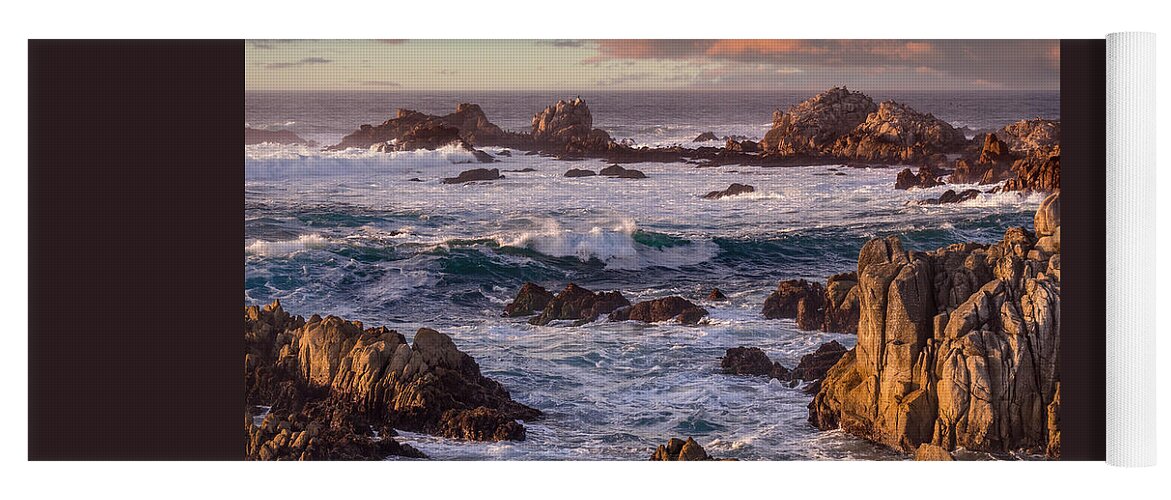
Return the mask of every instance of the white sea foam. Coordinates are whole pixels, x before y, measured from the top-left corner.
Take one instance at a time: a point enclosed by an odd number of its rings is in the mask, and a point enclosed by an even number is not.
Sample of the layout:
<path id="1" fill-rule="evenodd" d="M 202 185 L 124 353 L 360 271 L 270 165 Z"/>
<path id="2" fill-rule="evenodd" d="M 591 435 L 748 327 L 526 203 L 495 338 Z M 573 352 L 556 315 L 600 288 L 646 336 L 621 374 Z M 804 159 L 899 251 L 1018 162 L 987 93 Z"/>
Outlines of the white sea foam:
<path id="1" fill-rule="evenodd" d="M 318 234 L 306 234 L 292 240 L 276 241 L 268 241 L 256 240 L 246 245 L 245 249 L 246 253 L 254 255 L 266 257 L 287 256 L 310 249 L 325 248 L 330 241 Z"/>

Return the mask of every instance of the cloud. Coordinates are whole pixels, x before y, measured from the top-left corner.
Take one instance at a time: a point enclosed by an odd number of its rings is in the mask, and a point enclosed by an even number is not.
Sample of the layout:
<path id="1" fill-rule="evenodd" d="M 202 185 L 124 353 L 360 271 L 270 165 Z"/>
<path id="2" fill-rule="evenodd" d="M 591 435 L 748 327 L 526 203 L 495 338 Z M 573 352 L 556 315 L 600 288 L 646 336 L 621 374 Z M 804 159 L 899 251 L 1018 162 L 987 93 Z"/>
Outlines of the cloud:
<path id="1" fill-rule="evenodd" d="M 331 63 L 331 60 L 320 57 L 306 57 L 294 62 L 288 62 L 268 63 L 263 65 L 264 68 L 269 69 L 284 69 L 308 65 L 325 64 Z"/>

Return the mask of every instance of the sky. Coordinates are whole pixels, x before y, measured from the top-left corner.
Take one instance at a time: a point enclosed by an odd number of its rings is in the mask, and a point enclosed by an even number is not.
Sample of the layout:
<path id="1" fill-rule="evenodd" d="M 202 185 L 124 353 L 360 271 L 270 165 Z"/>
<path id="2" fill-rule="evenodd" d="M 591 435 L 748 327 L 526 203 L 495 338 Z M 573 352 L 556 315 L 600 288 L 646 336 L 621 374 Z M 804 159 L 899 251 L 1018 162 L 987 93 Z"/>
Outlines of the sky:
<path id="1" fill-rule="evenodd" d="M 840 85 L 868 91 L 1058 90 L 1060 53 L 1058 40 L 677 40 L 645 39 L 637 40 L 249 40 L 245 42 L 245 90 L 450 91 L 555 91 L 779 90 L 819 90 Z"/>

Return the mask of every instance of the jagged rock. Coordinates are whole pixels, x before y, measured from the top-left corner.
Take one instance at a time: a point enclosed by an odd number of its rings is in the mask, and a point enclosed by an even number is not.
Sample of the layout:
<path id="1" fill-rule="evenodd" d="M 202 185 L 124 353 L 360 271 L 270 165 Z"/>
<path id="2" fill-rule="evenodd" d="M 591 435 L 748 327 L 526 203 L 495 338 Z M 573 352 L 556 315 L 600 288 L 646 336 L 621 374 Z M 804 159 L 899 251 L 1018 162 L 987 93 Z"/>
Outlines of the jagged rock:
<path id="1" fill-rule="evenodd" d="M 734 183 L 724 190 L 711 191 L 703 196 L 704 199 L 718 199 L 731 196 L 736 196 L 742 194 L 751 193 L 755 191 L 754 187 L 750 185 Z"/>
<path id="2" fill-rule="evenodd" d="M 857 287 L 857 273 L 851 272 L 832 276 L 827 280 L 826 289 L 826 304 L 824 324 L 821 329 L 822 331 L 839 333 L 856 333 L 860 314 Z"/>
<path id="3" fill-rule="evenodd" d="M 534 283 L 526 282 L 522 286 L 513 302 L 506 304 L 504 311 L 503 316 L 508 317 L 516 317 L 533 315 L 544 310 L 550 301 L 554 298 L 553 294 L 542 287 Z"/>
<path id="4" fill-rule="evenodd" d="M 914 453 L 914 459 L 917 461 L 953 461 L 955 460 L 949 451 L 937 445 L 927 444 L 926 443 L 919 446 Z"/>
<path id="5" fill-rule="evenodd" d="M 941 194 L 939 198 L 922 200 L 918 203 L 927 205 L 948 204 L 958 203 L 974 199 L 980 195 L 981 191 L 977 189 L 969 189 L 958 193 L 950 189 Z"/>
<path id="6" fill-rule="evenodd" d="M 725 374 L 739 375 L 766 376 L 786 381 L 791 379 L 790 371 L 779 363 L 773 361 L 758 347 L 742 347 L 728 348 L 725 354 L 721 359 L 721 372 Z"/>
<path id="7" fill-rule="evenodd" d="M 985 134 L 983 144 L 979 156 L 973 163 L 963 159 L 957 160 L 955 169 L 948 180 L 953 183 L 967 183 L 994 184 L 1002 181 L 1011 176 L 1011 166 L 1015 158 L 1006 143 L 997 138 L 996 134 Z"/>
<path id="8" fill-rule="evenodd" d="M 606 151 L 614 148 L 616 144 L 605 131 L 593 128 L 592 114 L 583 100 L 579 97 L 571 101 L 560 100 L 553 105 L 547 107 L 532 118 L 531 138 L 537 146 L 554 147 L 562 147 L 568 152 L 581 152 Z"/>
<path id="9" fill-rule="evenodd" d="M 748 153 L 753 153 L 759 151 L 760 148 L 758 143 L 747 139 L 739 141 L 732 138 L 727 138 L 725 145 L 725 149 L 728 151 Z"/>
<path id="10" fill-rule="evenodd" d="M 701 134 L 696 137 L 692 142 L 698 142 L 715 141 L 720 140 L 713 132 L 709 131 Z"/>
<path id="11" fill-rule="evenodd" d="M 727 301 L 728 297 L 718 288 L 713 288 L 707 297 L 707 300 L 712 301 Z"/>
<path id="12" fill-rule="evenodd" d="M 1028 120 L 1022 120 L 1006 126 L 997 132 L 998 137 L 1002 138 L 1012 151 L 1027 151 L 1037 149 L 1049 150 L 1059 145 L 1061 132 L 1060 122 L 1054 120 L 1040 119 L 1032 119 Z"/>
<path id="13" fill-rule="evenodd" d="M 967 142 L 961 131 L 929 114 L 920 113 L 905 105 L 891 101 L 881 103 L 876 111 L 868 115 L 865 120 L 846 135 L 836 140 L 831 149 L 832 154 L 841 157 L 867 161 L 920 161 L 937 154 L 953 151 Z"/>
<path id="14" fill-rule="evenodd" d="M 245 307 L 246 404 L 271 406 L 273 414 L 290 415 L 294 422 L 304 418 L 306 432 L 314 420 L 329 421 L 332 426 L 352 432 L 317 435 L 322 451 L 349 444 L 354 427 L 381 429 L 384 436 L 396 428 L 460 439 L 523 439 L 523 430 L 518 432 L 516 420 L 528 421 L 540 416 L 541 412 L 513 400 L 504 386 L 482 375 L 474 359 L 458 350 L 449 336 L 421 327 L 410 345 L 402 334 L 385 328 L 364 328 L 361 323 L 314 315 L 308 321 L 285 313 L 278 302 L 263 307 Z M 487 413 L 499 417 L 494 420 L 482 417 Z M 269 432 L 257 440 L 273 439 Z"/>
<path id="15" fill-rule="evenodd" d="M 931 169 L 926 167 L 920 167 L 917 174 L 913 172 L 909 167 L 899 172 L 896 177 L 895 189 L 900 190 L 907 190 L 911 188 L 928 188 L 938 186 L 944 184 L 938 179 L 939 175 Z"/>
<path id="16" fill-rule="evenodd" d="M 629 307 L 620 308 L 609 314 L 609 321 L 621 321 L 632 320 L 650 323 L 668 321 L 674 321 L 684 324 L 696 324 L 709 313 L 702 308 L 681 297 L 675 296 L 640 302 Z"/>
<path id="17" fill-rule="evenodd" d="M 768 319 L 797 319 L 799 328 L 808 329 L 819 329 L 824 320 L 825 304 L 825 289 L 821 284 L 800 279 L 781 281 L 776 290 L 766 298 L 762 310 L 764 317 Z"/>
<path id="18" fill-rule="evenodd" d="M 614 164 L 599 171 L 599 175 L 611 177 L 621 178 L 642 179 L 647 177 L 642 171 L 631 169 L 627 169 L 619 165 Z"/>
<path id="19" fill-rule="evenodd" d="M 490 122 L 479 105 L 464 103 L 458 105 L 454 113 L 443 116 L 428 115 L 414 110 L 399 109 L 395 117 L 377 126 L 363 125 L 356 131 L 346 136 L 336 145 L 329 149 L 343 149 L 352 147 L 367 148 L 375 144 L 392 142 L 402 143 L 404 138 L 413 130 L 420 128 L 444 127 L 457 129 L 460 138 L 471 146 L 505 146 L 512 147 L 529 142 L 528 136 L 507 132 Z"/>
<path id="20" fill-rule="evenodd" d="M 571 283 L 564 290 L 556 295 L 546 306 L 540 315 L 531 319 L 530 323 L 536 325 L 544 325 L 555 320 L 576 320 L 582 324 L 594 321 L 602 315 L 610 313 L 622 307 L 631 306 L 630 302 L 617 291 L 596 293 Z"/>
<path id="21" fill-rule="evenodd" d="M 1024 228 L 1010 228 L 1001 241 L 992 245 L 958 244 L 925 253 L 904 251 L 897 237 L 868 241 L 859 254 L 858 267 L 861 312 L 857 346 L 830 369 L 810 407 L 810 422 L 822 429 L 840 428 L 852 434 L 910 453 L 926 442 L 950 451 L 960 447 L 975 451 L 1001 452 L 1021 449 L 1052 454 L 1057 403 L 1060 291 L 1059 255 L 1047 257 L 1034 250 L 1035 236 Z"/>
<path id="22" fill-rule="evenodd" d="M 572 177 L 570 178 L 583 177 L 595 176 L 598 174 L 592 170 L 584 169 L 578 169 L 574 168 L 569 170 L 565 172 L 564 177 Z"/>
<path id="23" fill-rule="evenodd" d="M 288 130 L 277 130 L 255 129 L 246 126 L 244 136 L 246 145 L 259 144 L 263 143 L 284 144 L 315 146 L 317 143 L 305 139 L 293 132 Z"/>
<path id="24" fill-rule="evenodd" d="M 804 355 L 797 366 L 790 372 L 790 377 L 795 380 L 815 381 L 824 378 L 829 369 L 835 365 L 846 353 L 847 349 L 835 340 L 821 345 L 815 352 Z"/>
<path id="25" fill-rule="evenodd" d="M 650 461 L 704 461 L 715 460 L 693 439 L 690 436 L 686 441 L 676 438 L 671 438 L 666 445 L 660 445 L 652 455 Z"/>
<path id="26" fill-rule="evenodd" d="M 251 415 L 245 414 L 245 428 L 247 439 L 245 460 L 383 460 L 390 456 L 398 456 L 412 458 L 427 458 L 423 453 L 412 447 L 391 438 L 397 434 L 390 428 L 386 428 L 376 437 L 372 427 L 360 418 L 358 413 L 351 409 L 336 409 L 338 402 L 326 400 L 308 404 L 301 411 L 290 413 L 271 412 L 256 426 Z"/>
<path id="27" fill-rule="evenodd" d="M 994 132 L 986 135 L 982 146 L 980 155 L 976 162 L 979 165 L 990 165 L 1000 163 L 1011 162 L 1015 159 L 1010 153 L 1008 144 L 998 138 Z"/>
<path id="28" fill-rule="evenodd" d="M 860 92 L 851 92 L 843 87 L 836 87 L 819 94 L 791 108 L 786 112 L 778 110 L 774 113 L 772 128 L 767 132 L 760 145 L 763 150 L 774 154 L 789 155 L 812 153 L 820 153 L 866 120 L 868 115 L 878 110 L 873 100 Z"/>
<path id="29" fill-rule="evenodd" d="M 1034 225 L 1035 231 L 1038 237 L 1045 237 L 1054 235 L 1060 229 L 1061 217 L 1060 194 L 1056 193 L 1047 197 L 1038 208 L 1034 218 Z"/>
<path id="30" fill-rule="evenodd" d="M 477 181 L 488 181 L 506 178 L 500 174 L 499 168 L 487 169 L 479 168 L 461 172 L 457 177 L 451 178 L 445 178 L 441 181 L 445 184 L 456 184 Z"/>
<path id="31" fill-rule="evenodd" d="M 1013 164 L 1012 169 L 1015 177 L 1003 183 L 1003 189 L 1007 191 L 1035 191 L 1052 192 L 1060 189 L 1060 145 L 1050 149 L 1038 148 L 1030 150 L 1025 156 Z"/>

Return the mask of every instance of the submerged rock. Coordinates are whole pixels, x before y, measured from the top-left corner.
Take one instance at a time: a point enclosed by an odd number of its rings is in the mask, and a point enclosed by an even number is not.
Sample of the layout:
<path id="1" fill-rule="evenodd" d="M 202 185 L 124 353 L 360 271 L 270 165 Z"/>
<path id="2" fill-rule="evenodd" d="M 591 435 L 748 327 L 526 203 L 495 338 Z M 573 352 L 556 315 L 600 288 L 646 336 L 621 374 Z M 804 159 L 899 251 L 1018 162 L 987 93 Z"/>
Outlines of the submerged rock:
<path id="1" fill-rule="evenodd" d="M 906 252 L 897 237 L 871 240 L 860 251 L 858 263 L 861 314 L 857 345 L 830 369 L 810 407 L 809 421 L 823 430 L 836 428 L 907 453 L 915 452 L 924 443 L 951 450 L 961 447 L 972 451 L 1001 452 L 1024 450 L 1056 456 L 1060 435 L 1057 427 L 1060 330 L 1060 254 L 1048 254 L 1029 230 L 1011 227 L 1001 241 L 992 245 L 956 244 L 930 252 Z M 1060 203 L 1055 193 L 1044 205 Z M 1040 217 L 1049 231 L 1049 214 Z"/>
<path id="2" fill-rule="evenodd" d="M 632 306 L 614 310 L 609 316 L 609 321 L 622 321 L 631 320 L 652 323 L 656 322 L 673 321 L 684 324 L 697 324 L 703 317 L 707 315 L 708 311 L 679 296 L 671 296 L 664 298 L 640 302 Z"/>
<path id="3" fill-rule="evenodd" d="M 602 169 L 599 173 L 599 175 L 611 177 L 621 178 L 642 179 L 647 177 L 642 171 L 631 169 L 627 169 L 619 165 L 615 164 Z"/>
<path id="4" fill-rule="evenodd" d="M 734 183 L 724 190 L 712 191 L 703 196 L 704 199 L 718 199 L 726 197 L 735 196 L 742 194 L 751 193 L 755 191 L 754 187 L 750 185 Z"/>
<path id="5" fill-rule="evenodd" d="M 725 374 L 737 375 L 766 376 L 784 381 L 791 380 L 790 371 L 779 363 L 771 360 L 759 347 L 742 347 L 728 348 L 725 354 L 721 359 L 721 372 Z"/>
<path id="6" fill-rule="evenodd" d="M 500 174 L 499 168 L 487 169 L 479 168 L 461 172 L 457 177 L 451 178 L 445 178 L 441 181 L 445 184 L 456 184 L 477 181 L 488 181 L 506 178 Z"/>
<path id="7" fill-rule="evenodd" d="M 686 441 L 676 438 L 671 438 L 666 445 L 660 445 L 652 455 L 650 461 L 704 461 L 715 460 L 693 439 L 690 436 Z"/>
<path id="8" fill-rule="evenodd" d="M 306 446 L 285 446 L 301 437 L 291 435 L 280 439 L 267 430 L 249 433 L 250 448 L 255 448 L 257 459 L 288 457 L 298 450 L 311 452 L 303 458 L 333 457 L 357 452 L 367 458 L 396 445 L 387 442 L 395 428 L 459 439 L 523 439 L 523 426 L 515 421 L 539 418 L 541 412 L 513 400 L 506 389 L 497 382 L 482 375 L 476 361 L 458 349 L 447 335 L 423 327 L 416 332 L 413 343 L 407 343 L 404 336 L 385 327 L 371 328 L 333 316 L 304 319 L 284 312 L 278 301 L 262 308 L 256 306 L 244 307 L 246 404 L 271 406 L 272 413 L 290 421 L 290 432 L 303 429 Z M 266 441 L 273 441 L 268 452 L 261 451 Z M 381 437 L 372 440 L 373 430 L 379 430 Z M 322 431 L 323 425 L 337 432 Z"/>
<path id="9" fill-rule="evenodd" d="M 582 324 L 597 320 L 600 316 L 608 314 L 622 307 L 631 306 L 630 302 L 617 291 L 596 293 L 571 283 L 553 298 L 542 311 L 540 315 L 531 319 L 530 323 L 536 325 L 545 325 L 554 320 L 575 320 Z"/>
<path id="10" fill-rule="evenodd" d="M 591 170 L 585 169 L 578 169 L 574 168 L 569 170 L 565 172 L 564 177 L 569 177 L 571 178 L 597 176 L 597 173 Z"/>
<path id="11" fill-rule="evenodd" d="M 516 317 L 533 315 L 544 310 L 550 301 L 554 298 L 553 294 L 535 283 L 525 282 L 518 292 L 516 298 L 505 306 L 503 316 L 508 317 Z"/>

